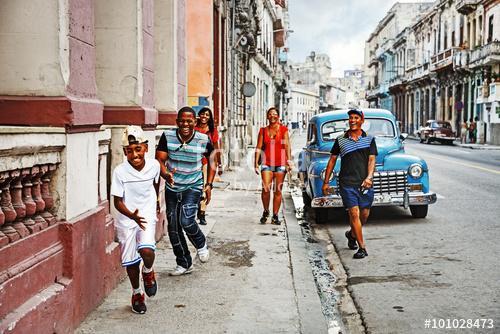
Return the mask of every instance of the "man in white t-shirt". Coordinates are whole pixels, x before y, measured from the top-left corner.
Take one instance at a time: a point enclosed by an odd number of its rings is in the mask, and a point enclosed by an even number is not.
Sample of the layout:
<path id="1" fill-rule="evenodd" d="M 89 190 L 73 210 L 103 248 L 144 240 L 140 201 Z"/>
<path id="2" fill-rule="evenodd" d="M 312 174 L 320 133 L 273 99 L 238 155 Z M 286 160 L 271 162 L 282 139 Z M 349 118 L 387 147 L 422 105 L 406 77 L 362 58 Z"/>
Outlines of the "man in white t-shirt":
<path id="1" fill-rule="evenodd" d="M 145 158 L 145 154 L 148 150 L 148 145 L 141 128 L 137 126 L 128 126 L 124 132 L 122 140 L 123 149 L 127 160 L 116 167 L 113 172 L 111 191 L 114 201 L 114 206 L 119 212 L 115 218 L 115 225 L 121 248 L 122 265 L 126 267 L 127 273 L 133 289 L 132 300 L 132 311 L 141 314 L 146 312 L 145 298 L 140 286 L 140 264 L 143 260 L 142 276 L 144 283 L 144 289 L 148 297 L 155 296 L 157 289 L 157 284 L 153 267 L 155 256 L 155 231 L 157 219 L 160 167 L 158 161 L 154 159 Z"/>

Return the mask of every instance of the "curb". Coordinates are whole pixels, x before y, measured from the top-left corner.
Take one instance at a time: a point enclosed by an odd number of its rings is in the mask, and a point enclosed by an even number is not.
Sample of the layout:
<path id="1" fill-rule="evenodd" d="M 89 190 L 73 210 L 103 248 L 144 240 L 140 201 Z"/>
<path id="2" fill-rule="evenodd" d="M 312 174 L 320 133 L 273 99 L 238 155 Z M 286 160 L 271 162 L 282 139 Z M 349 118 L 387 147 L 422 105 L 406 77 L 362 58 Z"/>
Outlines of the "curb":
<path id="1" fill-rule="evenodd" d="M 283 201 L 282 212 L 285 218 L 290 260 L 290 269 L 295 290 L 295 294 L 299 316 L 300 326 L 300 333 L 328 333 L 328 327 L 322 311 L 322 307 L 315 282 L 312 272 L 307 251 L 304 245 L 305 241 L 303 240 L 301 228 L 295 215 L 295 208 L 290 193 L 286 192 L 283 197 Z"/>

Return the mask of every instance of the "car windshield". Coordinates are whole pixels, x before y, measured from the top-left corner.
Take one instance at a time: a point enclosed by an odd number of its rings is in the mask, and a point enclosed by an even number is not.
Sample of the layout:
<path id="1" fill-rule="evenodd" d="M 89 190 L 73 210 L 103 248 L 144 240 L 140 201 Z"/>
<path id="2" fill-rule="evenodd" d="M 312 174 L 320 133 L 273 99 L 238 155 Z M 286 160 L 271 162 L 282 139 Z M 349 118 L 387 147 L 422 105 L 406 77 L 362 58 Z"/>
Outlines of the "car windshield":
<path id="1" fill-rule="evenodd" d="M 451 125 L 447 122 L 433 122 L 432 125 L 433 128 L 451 128 Z"/>
<path id="2" fill-rule="evenodd" d="M 363 124 L 362 129 L 369 134 L 376 137 L 395 137 L 395 131 L 392 122 L 386 119 L 365 119 L 365 121 Z M 333 141 L 342 134 L 349 129 L 348 119 L 338 120 L 328 122 L 323 125 L 321 129 L 321 133 L 323 141 Z"/>

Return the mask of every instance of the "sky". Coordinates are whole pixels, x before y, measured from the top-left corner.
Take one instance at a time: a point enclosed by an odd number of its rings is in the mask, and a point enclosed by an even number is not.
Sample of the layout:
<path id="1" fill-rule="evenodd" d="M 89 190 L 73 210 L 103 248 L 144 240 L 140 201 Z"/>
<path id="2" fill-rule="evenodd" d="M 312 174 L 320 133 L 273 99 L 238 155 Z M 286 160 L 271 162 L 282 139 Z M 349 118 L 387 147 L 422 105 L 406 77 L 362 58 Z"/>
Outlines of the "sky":
<path id="1" fill-rule="evenodd" d="M 312 51 L 329 54 L 332 67 L 333 76 L 338 77 L 343 76 L 344 69 L 352 69 L 356 65 L 364 64 L 364 48 L 365 42 L 381 20 L 396 1 L 388 0 L 289 0 L 288 4 L 290 19 L 290 29 L 294 31 L 289 36 L 289 59 L 294 62 L 304 62 L 305 58 Z M 401 0 L 397 2 L 433 2 L 428 0 L 415 0 L 411 1 Z"/>

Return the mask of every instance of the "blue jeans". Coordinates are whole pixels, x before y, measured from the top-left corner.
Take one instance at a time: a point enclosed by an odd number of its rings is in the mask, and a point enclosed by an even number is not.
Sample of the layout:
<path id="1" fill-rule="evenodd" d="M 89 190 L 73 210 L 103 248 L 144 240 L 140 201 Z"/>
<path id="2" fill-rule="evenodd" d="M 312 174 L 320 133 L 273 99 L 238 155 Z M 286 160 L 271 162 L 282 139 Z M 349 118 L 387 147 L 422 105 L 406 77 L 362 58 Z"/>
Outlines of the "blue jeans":
<path id="1" fill-rule="evenodd" d="M 166 189 L 166 202 L 168 226 L 168 235 L 173 248 L 174 253 L 176 257 L 176 263 L 185 268 L 189 268 L 192 264 L 192 258 L 189 251 L 183 231 L 184 231 L 192 244 L 198 249 L 203 248 L 206 242 L 206 238 L 201 230 L 195 220 L 201 193 L 201 190 L 194 189 L 190 189 L 180 192 L 174 192 Z"/>

